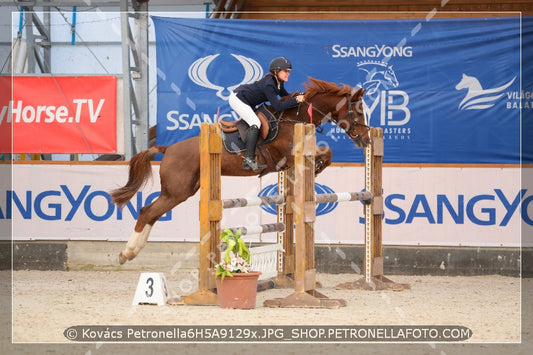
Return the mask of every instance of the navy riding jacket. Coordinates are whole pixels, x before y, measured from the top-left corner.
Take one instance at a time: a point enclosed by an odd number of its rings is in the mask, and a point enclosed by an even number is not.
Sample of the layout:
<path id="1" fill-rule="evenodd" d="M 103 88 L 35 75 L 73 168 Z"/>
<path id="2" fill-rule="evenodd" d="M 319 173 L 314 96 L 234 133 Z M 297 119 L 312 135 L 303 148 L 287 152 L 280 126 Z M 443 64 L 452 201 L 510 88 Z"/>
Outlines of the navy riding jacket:
<path id="1" fill-rule="evenodd" d="M 290 94 L 285 90 L 283 81 L 278 87 L 275 77 L 272 75 L 266 75 L 261 79 L 253 83 L 240 85 L 234 91 L 239 99 L 253 108 L 267 101 L 272 105 L 277 112 L 283 111 L 298 105 L 296 98 L 295 96 L 286 101 L 281 102 L 277 96 L 286 96 Z"/>

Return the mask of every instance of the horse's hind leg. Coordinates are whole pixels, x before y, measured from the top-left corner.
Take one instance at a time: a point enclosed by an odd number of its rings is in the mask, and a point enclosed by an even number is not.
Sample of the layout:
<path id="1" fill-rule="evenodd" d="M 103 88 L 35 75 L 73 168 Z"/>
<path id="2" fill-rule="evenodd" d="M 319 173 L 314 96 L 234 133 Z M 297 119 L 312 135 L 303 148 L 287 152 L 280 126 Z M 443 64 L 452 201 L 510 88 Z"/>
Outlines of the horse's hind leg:
<path id="1" fill-rule="evenodd" d="M 143 249 L 146 244 L 148 238 L 152 227 L 153 226 L 146 223 L 140 232 L 136 231 L 136 228 L 129 239 L 125 249 L 120 252 L 119 257 L 119 263 L 123 265 L 126 261 L 131 260 Z"/>
<path id="2" fill-rule="evenodd" d="M 133 232 L 124 250 L 119 255 L 119 260 L 120 264 L 124 264 L 126 261 L 131 260 L 136 257 L 146 244 L 153 225 L 161 216 L 170 210 L 182 201 L 166 196 L 161 196 L 149 205 L 141 208 L 138 219 Z"/>
<path id="3" fill-rule="evenodd" d="M 151 229 L 154 224 L 160 217 L 173 208 L 195 194 L 199 188 L 200 165 L 198 149 L 199 145 L 198 138 L 194 137 L 168 147 L 161 163 L 159 174 L 161 183 L 161 195 L 150 205 L 141 208 L 137 222 L 135 226 L 134 231 L 127 244 L 125 249 L 120 253 L 119 260 L 121 264 L 128 260 L 135 258 L 145 245 L 149 236 Z"/>

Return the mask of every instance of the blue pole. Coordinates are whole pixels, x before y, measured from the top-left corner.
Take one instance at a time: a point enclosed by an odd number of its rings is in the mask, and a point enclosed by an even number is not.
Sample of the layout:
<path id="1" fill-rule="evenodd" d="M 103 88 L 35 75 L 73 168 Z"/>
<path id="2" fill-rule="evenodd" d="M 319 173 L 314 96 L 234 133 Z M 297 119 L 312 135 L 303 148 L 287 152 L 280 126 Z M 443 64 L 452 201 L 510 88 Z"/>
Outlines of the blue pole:
<path id="1" fill-rule="evenodd" d="M 22 38 L 23 20 L 24 14 L 24 10 L 22 6 L 20 8 L 19 24 L 19 28 L 17 34 L 17 38 L 20 39 Z"/>
<path id="2" fill-rule="evenodd" d="M 205 2 L 205 6 L 206 6 L 205 8 L 206 10 L 205 9 L 206 13 L 205 18 L 209 18 L 210 3 L 209 2 Z"/>
<path id="3" fill-rule="evenodd" d="M 73 13 L 71 29 L 71 45 L 74 45 L 75 43 L 75 39 L 76 21 L 76 11 L 77 7 L 75 6 L 73 6 Z"/>

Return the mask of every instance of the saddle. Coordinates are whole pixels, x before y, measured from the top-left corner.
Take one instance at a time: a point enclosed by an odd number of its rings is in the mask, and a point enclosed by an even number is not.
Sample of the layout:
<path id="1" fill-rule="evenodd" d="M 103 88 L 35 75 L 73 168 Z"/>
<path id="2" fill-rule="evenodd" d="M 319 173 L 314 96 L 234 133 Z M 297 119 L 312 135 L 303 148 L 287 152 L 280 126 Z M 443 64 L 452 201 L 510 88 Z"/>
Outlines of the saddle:
<path id="1" fill-rule="evenodd" d="M 223 119 L 218 122 L 222 132 L 223 144 L 226 150 L 231 153 L 240 153 L 246 149 L 246 139 L 249 126 L 242 118 L 236 121 L 225 120 Z M 260 136 L 260 143 L 268 143 L 272 141 L 277 137 L 278 131 L 278 124 L 274 109 L 267 105 L 262 105 L 254 111 L 261 121 Z"/>

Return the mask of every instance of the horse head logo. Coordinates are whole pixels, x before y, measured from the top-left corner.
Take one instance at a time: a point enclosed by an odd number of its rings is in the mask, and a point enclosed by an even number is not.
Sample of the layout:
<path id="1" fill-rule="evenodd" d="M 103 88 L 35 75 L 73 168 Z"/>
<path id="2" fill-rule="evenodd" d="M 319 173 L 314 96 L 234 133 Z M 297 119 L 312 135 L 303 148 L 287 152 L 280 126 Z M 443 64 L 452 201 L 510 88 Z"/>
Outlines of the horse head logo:
<path id="1" fill-rule="evenodd" d="M 467 93 L 459 105 L 459 110 L 482 109 L 486 109 L 494 106 L 497 100 L 504 95 L 503 91 L 511 85 L 516 78 L 516 76 L 507 83 L 499 87 L 491 89 L 483 89 L 478 79 L 472 76 L 469 76 L 463 73 L 461 81 L 456 85 L 455 89 L 458 90 L 467 89 Z"/>
<path id="2" fill-rule="evenodd" d="M 245 70 L 245 74 L 241 82 L 235 85 L 227 87 L 228 88 L 211 83 L 207 76 L 207 69 L 213 60 L 217 58 L 220 54 L 214 54 L 198 59 L 190 65 L 188 72 L 189 78 L 197 85 L 211 89 L 216 90 L 216 95 L 224 100 L 228 100 L 229 96 L 234 89 L 241 85 L 253 82 L 259 79 L 263 76 L 263 70 L 259 64 L 254 60 L 250 58 L 235 54 L 230 54 L 239 61 Z"/>
<path id="3" fill-rule="evenodd" d="M 366 95 L 370 97 L 373 101 L 377 99 L 381 90 L 398 87 L 399 83 L 392 66 L 387 63 L 380 61 L 365 61 L 357 63 L 358 68 L 366 73 L 365 81 L 361 86 L 366 89 Z"/>

